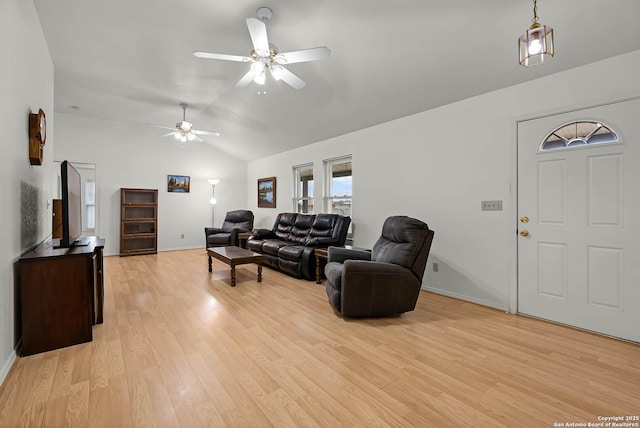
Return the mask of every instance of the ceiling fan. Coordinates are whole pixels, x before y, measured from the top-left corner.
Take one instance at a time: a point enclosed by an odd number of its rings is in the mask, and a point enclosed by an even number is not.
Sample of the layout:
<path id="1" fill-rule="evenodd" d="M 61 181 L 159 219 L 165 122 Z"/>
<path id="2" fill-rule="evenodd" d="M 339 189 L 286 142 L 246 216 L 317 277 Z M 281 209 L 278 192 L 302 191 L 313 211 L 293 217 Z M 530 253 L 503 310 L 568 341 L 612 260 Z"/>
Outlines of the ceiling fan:
<path id="1" fill-rule="evenodd" d="M 197 135 L 207 135 L 220 136 L 220 132 L 210 131 L 193 130 L 193 123 L 186 121 L 186 110 L 189 104 L 183 103 L 180 104 L 183 110 L 183 121 L 176 123 L 175 128 L 171 128 L 162 126 L 158 126 L 158 127 L 171 130 L 173 131 L 160 136 L 164 137 L 173 135 L 175 138 L 183 143 L 190 141 L 205 142 Z"/>
<path id="2" fill-rule="evenodd" d="M 251 63 L 249 71 L 233 86 L 242 87 L 253 81 L 260 85 L 265 83 L 267 69 L 275 80 L 281 80 L 295 89 L 302 89 L 306 84 L 303 80 L 285 68 L 284 65 L 326 59 L 332 52 L 325 46 L 284 53 L 280 53 L 275 45 L 269 43 L 265 24 L 272 16 L 272 10 L 266 7 L 261 7 L 256 11 L 260 20 L 253 18 L 246 19 L 247 25 L 253 46 L 249 56 L 242 56 L 201 52 L 194 52 L 194 56 L 201 58 L 233 61 Z"/>

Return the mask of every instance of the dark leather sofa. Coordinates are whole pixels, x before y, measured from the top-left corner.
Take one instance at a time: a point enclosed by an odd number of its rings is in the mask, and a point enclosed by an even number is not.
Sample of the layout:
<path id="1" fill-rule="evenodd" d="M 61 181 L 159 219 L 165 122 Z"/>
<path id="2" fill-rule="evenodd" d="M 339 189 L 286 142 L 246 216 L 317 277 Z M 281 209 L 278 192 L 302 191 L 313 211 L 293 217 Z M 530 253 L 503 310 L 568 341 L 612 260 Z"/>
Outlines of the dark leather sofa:
<path id="1" fill-rule="evenodd" d="M 334 246 L 344 246 L 349 225 L 351 221 L 351 217 L 334 214 L 317 214 L 313 215 L 293 213 L 279 213 L 276 218 L 272 229 L 254 229 L 252 235 L 247 242 L 247 249 L 264 255 L 264 265 L 277 269 L 297 277 L 311 280 L 315 279 L 316 262 L 315 257 L 315 248 Z"/>

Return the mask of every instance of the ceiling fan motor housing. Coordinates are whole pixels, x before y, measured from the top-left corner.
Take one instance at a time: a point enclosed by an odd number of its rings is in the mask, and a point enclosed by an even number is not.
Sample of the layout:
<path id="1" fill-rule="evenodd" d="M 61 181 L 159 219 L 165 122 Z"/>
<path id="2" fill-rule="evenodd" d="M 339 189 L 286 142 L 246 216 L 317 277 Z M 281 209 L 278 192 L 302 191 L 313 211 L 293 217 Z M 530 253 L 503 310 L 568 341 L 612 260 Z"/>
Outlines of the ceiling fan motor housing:
<path id="1" fill-rule="evenodd" d="M 258 18 L 265 22 L 271 19 L 273 15 L 272 11 L 270 8 L 266 7 L 260 7 L 257 11 Z"/>

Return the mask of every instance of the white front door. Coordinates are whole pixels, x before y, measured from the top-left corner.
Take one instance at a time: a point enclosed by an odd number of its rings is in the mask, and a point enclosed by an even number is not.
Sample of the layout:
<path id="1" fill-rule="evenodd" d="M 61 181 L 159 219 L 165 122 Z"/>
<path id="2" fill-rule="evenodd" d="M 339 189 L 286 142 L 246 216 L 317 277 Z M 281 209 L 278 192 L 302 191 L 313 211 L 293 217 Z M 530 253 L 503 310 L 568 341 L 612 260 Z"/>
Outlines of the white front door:
<path id="1" fill-rule="evenodd" d="M 640 342 L 640 100 L 634 100 L 521 122 L 518 126 L 518 270 L 518 312 L 633 341 Z M 539 150 L 543 139 L 551 132 L 565 124 L 584 120 L 598 122 L 610 127 L 619 137 L 619 143 L 589 145 L 544 151 Z"/>

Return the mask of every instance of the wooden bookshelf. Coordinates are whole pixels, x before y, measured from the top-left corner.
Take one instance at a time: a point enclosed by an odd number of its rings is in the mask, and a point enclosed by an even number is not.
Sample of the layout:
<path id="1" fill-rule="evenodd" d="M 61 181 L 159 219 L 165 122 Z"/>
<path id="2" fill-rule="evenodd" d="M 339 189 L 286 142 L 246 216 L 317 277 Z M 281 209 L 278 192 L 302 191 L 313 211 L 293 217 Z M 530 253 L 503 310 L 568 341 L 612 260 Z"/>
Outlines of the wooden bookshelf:
<path id="1" fill-rule="evenodd" d="M 120 256 L 126 256 L 157 253 L 157 227 L 158 193 L 157 189 L 143 189 L 121 188 L 121 211 L 120 234 Z"/>

